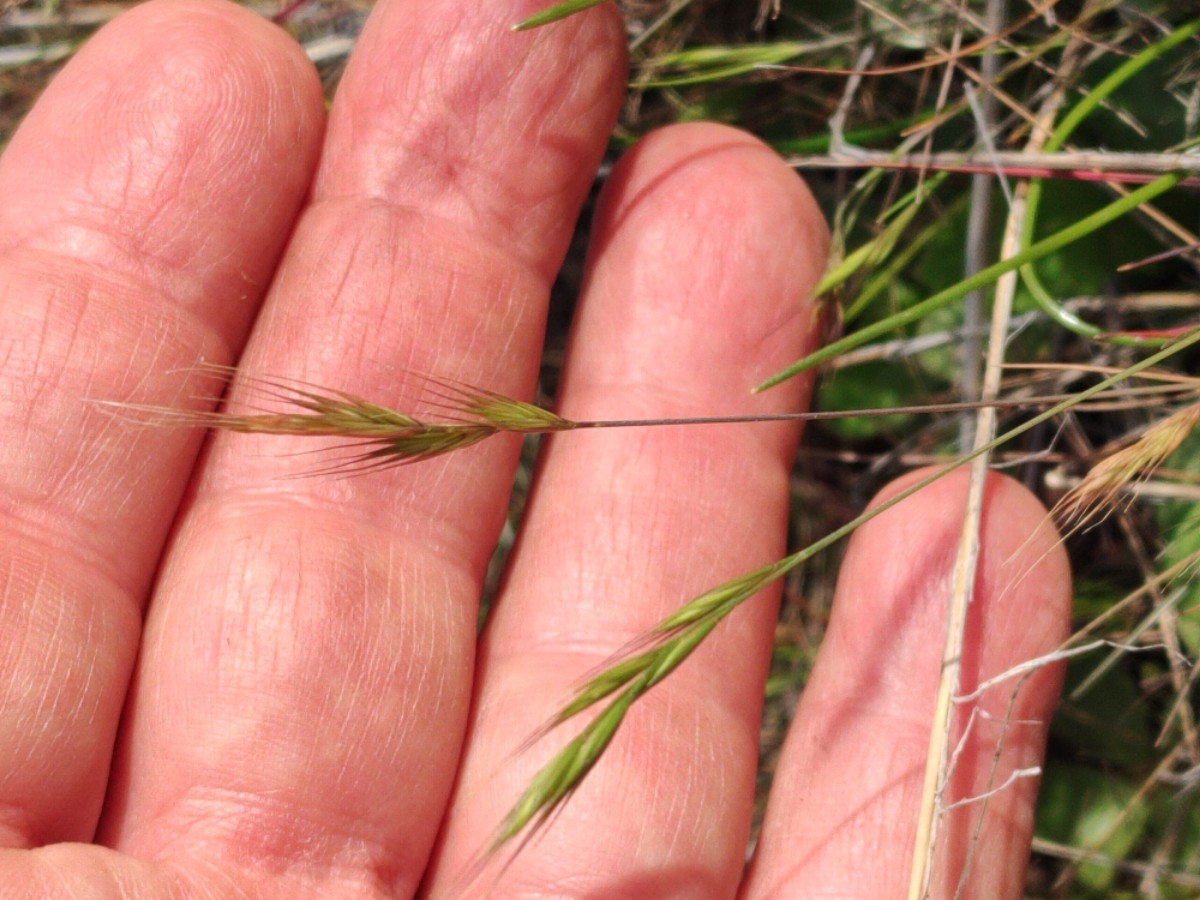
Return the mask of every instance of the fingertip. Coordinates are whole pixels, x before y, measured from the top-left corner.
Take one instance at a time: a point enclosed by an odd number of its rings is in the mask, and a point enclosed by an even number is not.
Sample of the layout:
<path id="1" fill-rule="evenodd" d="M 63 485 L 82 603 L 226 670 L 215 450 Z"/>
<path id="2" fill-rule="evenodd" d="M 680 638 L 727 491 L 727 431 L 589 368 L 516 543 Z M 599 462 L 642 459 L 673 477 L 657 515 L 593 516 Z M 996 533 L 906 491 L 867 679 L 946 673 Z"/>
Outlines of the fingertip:
<path id="1" fill-rule="evenodd" d="M 663 128 L 642 139 L 618 162 L 604 190 L 595 218 L 587 284 L 576 321 L 572 367 L 577 388 L 586 379 L 609 387 L 625 384 L 627 392 L 669 383 L 673 395 L 692 402 L 692 411 L 711 414 L 792 411 L 806 402 L 809 381 L 800 378 L 757 399 L 749 393 L 756 383 L 812 349 L 818 340 L 813 289 L 824 270 L 829 237 L 821 211 L 804 183 L 768 145 L 738 130 L 714 123 L 690 123 Z"/>
<path id="2" fill-rule="evenodd" d="M 829 231 L 821 211 L 806 184 L 771 147 L 752 134 L 724 124 L 704 121 L 677 124 L 658 129 L 639 140 L 617 163 L 610 178 L 609 194 L 597 219 L 604 223 L 631 215 L 646 201 L 676 205 L 672 208 L 692 219 L 709 219 L 714 226 L 764 222 L 777 228 L 791 222 L 802 239 L 795 249 L 806 268 L 820 273 L 825 264 L 829 243 Z M 791 233 L 773 232 L 776 244 Z"/>
<path id="3" fill-rule="evenodd" d="M 963 538 L 971 474 L 956 470 L 904 497 L 856 530 L 843 561 L 831 621 L 780 761 L 746 896 L 773 896 L 789 887 L 856 896 L 893 896 L 903 892 L 911 857 L 957 557 Z M 1056 666 L 1042 664 L 956 707 L 950 782 L 939 801 L 950 810 L 941 821 L 935 884 L 956 884 L 962 872 L 969 874 L 968 892 L 987 884 L 988 896 L 1015 896 L 1030 841 L 1037 780 L 1022 776 L 983 804 L 954 802 L 985 795 L 1013 773 L 1034 771 L 1039 764 L 1062 673 Z M 1071 584 L 1066 555 L 1040 501 L 1012 478 L 992 473 L 984 485 L 974 585 L 966 611 L 965 639 L 958 655 L 960 695 L 1051 652 L 1064 640 L 1069 622 Z M 877 509 L 916 486 L 936 470 L 913 471 L 884 488 L 870 505 Z M 972 858 L 973 848 L 1000 848 Z M 854 871 L 853 891 L 846 873 Z"/>
<path id="4" fill-rule="evenodd" d="M 1028 617 L 997 615 L 988 624 L 994 636 L 995 629 L 1020 624 L 1012 639 L 1024 643 L 1023 634 L 1043 652 L 1065 636 L 1070 599 L 1070 565 L 1060 536 L 1042 501 L 1021 483 L 1003 473 L 989 472 L 983 493 L 982 548 L 981 573 L 988 575 L 991 566 L 1007 570 L 1009 582 L 977 586 L 987 592 L 990 609 L 1011 601 L 1027 608 L 1038 624 L 1036 628 Z M 920 555 L 920 548 L 934 546 L 943 555 L 957 552 L 957 536 L 961 534 L 971 475 L 965 468 L 944 475 L 903 502 L 894 517 L 883 516 L 867 524 L 855 534 L 844 571 L 851 576 L 861 567 L 850 553 L 876 554 L 858 545 L 876 548 L 909 546 L 913 552 L 892 552 L 887 555 L 903 568 Z M 872 508 L 880 506 L 934 473 L 934 468 L 924 468 L 903 475 L 884 487 L 868 505 Z M 1018 586 L 1030 581 L 1044 602 L 1030 602 L 1018 596 Z"/>
<path id="5" fill-rule="evenodd" d="M 882 644 L 881 666 L 908 673 L 911 685 L 923 677 L 929 697 L 935 682 L 951 582 L 964 531 L 972 526 L 966 516 L 972 474 L 962 468 L 938 478 L 860 527 L 851 539 L 839 578 L 835 612 L 827 638 L 831 656 L 836 655 L 849 667 L 861 666 L 861 648 Z M 989 472 L 982 496 L 975 581 L 971 599 L 967 654 L 973 666 L 995 671 L 1051 650 L 1066 636 L 1070 608 L 1071 586 L 1069 563 L 1060 539 L 1041 501 L 1020 483 L 1001 473 Z M 926 467 L 899 477 L 879 492 L 869 506 L 876 509 L 916 486 L 937 470 Z M 963 677 L 986 678 L 977 671 Z"/>
<path id="6" fill-rule="evenodd" d="M 22 124 L 5 155 L 6 170 L 27 165 L 60 170 L 58 154 L 74 150 L 70 163 L 102 151 L 109 157 L 118 158 L 118 148 L 138 137 L 142 143 L 135 147 L 138 164 L 145 167 L 156 158 L 170 159 L 184 141 L 191 150 L 200 135 L 213 158 L 230 151 L 249 133 L 270 133 L 274 127 L 290 127 L 293 153 L 305 150 L 302 142 L 319 136 L 323 104 L 320 80 L 302 48 L 285 32 L 245 7 L 223 0 L 149 0 L 114 18 L 85 43 L 50 84 Z M 40 159 L 24 149 L 28 144 L 53 151 L 49 157 Z M 59 148 L 71 136 L 70 147 Z"/>

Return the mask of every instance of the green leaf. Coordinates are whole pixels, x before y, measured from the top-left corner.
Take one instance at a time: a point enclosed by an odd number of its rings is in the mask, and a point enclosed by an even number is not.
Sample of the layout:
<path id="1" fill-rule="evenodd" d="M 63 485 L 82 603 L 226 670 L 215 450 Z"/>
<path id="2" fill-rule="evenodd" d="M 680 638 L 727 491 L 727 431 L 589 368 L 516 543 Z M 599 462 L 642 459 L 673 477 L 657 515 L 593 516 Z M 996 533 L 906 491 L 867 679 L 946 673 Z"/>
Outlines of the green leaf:
<path id="1" fill-rule="evenodd" d="M 1048 769 L 1043 780 L 1037 816 L 1036 834 L 1039 838 L 1083 849 L 1106 859 L 1123 860 L 1142 838 L 1150 817 L 1147 805 L 1137 801 L 1137 786 L 1128 780 L 1082 766 L 1057 766 Z M 1080 865 L 1076 877 L 1076 887 L 1105 892 L 1112 888 L 1118 872 L 1112 865 L 1097 861 Z"/>
<path id="2" fill-rule="evenodd" d="M 605 0 L 566 0 L 566 2 L 560 3 L 532 16 L 513 26 L 513 31 L 520 31 L 531 30 L 568 17 L 572 15 L 607 1 Z"/>

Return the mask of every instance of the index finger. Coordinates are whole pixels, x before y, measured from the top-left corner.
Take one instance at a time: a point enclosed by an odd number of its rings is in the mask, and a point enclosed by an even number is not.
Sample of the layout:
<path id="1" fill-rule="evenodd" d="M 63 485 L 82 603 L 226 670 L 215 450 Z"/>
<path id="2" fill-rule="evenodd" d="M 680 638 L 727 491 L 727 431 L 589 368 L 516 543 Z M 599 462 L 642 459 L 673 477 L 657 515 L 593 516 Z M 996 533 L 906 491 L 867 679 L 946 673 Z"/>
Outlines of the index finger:
<path id="1" fill-rule="evenodd" d="M 104 793 L 113 741 L 141 632 L 141 612 L 161 549 L 192 466 L 200 435 L 129 428 L 86 402 L 86 398 L 186 403 L 177 369 L 204 359 L 226 363 L 235 359 L 311 177 L 323 120 L 319 83 L 296 44 L 258 17 L 238 8 L 180 0 L 141 6 L 105 29 L 59 74 L 0 159 L 0 537 L 0 844 L 14 847 L 91 839 Z"/>

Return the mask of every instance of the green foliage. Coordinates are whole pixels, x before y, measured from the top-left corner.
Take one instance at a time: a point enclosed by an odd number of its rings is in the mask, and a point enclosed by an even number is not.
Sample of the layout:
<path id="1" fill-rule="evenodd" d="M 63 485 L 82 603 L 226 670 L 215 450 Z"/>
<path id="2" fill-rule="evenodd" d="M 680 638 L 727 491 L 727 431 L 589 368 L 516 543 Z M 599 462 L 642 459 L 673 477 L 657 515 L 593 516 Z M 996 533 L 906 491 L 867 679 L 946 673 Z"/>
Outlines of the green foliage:
<path id="1" fill-rule="evenodd" d="M 1060 765 L 1047 772 L 1038 810 L 1036 833 L 1040 838 L 1068 846 L 1082 848 L 1094 861 L 1082 863 L 1076 871 L 1073 883 L 1083 897 L 1115 897 L 1113 891 L 1120 874 L 1110 861 L 1123 859 L 1138 846 L 1150 817 L 1147 807 L 1133 802 L 1137 792 L 1136 783 L 1081 766 Z"/>
<path id="2" fill-rule="evenodd" d="M 1126 660 L 1126 664 L 1108 669 L 1102 677 L 1081 693 L 1077 689 L 1092 673 L 1096 658 L 1085 657 L 1074 661 L 1068 667 L 1062 709 L 1052 725 L 1052 739 L 1070 749 L 1070 756 L 1075 759 L 1105 760 L 1111 774 L 1113 766 L 1131 772 L 1145 772 L 1159 757 L 1154 747 L 1155 723 L 1147 706 L 1143 703 L 1137 680 L 1136 661 Z"/>
<path id="3" fill-rule="evenodd" d="M 912 405 L 921 398 L 920 384 L 914 377 L 911 367 L 902 362 L 876 362 L 857 365 L 831 374 L 820 382 L 815 406 L 820 409 L 852 409 L 867 401 L 880 404 L 878 408 Z M 822 423 L 822 427 L 832 432 L 840 441 L 850 444 L 890 437 L 893 441 L 910 430 L 916 417 L 910 414 L 841 419 Z"/>

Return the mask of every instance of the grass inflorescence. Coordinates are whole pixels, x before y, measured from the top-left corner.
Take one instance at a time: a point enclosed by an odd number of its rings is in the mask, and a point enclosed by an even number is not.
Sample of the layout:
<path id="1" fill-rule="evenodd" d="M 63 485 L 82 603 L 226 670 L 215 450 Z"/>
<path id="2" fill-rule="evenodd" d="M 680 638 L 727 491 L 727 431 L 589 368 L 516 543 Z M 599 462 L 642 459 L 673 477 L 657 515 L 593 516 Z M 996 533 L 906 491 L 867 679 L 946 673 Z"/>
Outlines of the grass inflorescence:
<path id="1" fill-rule="evenodd" d="M 489 404 L 463 405 L 464 422 L 427 422 L 342 391 L 295 386 L 280 381 L 262 380 L 257 386 L 286 408 L 280 411 L 237 413 L 222 411 L 186 410 L 126 403 L 101 403 L 111 409 L 144 415 L 157 424 L 198 426 L 246 434 L 339 437 L 362 449 L 340 463 L 348 471 L 423 461 L 470 446 L 506 429 L 488 421 Z"/>
<path id="2" fill-rule="evenodd" d="M 678 668 L 724 619 L 759 592 L 870 520 L 950 472 L 986 455 L 1036 427 L 1070 411 L 1130 400 L 1174 391 L 1181 397 L 1196 393 L 1194 380 L 1167 376 L 1161 386 L 1144 388 L 1126 386 L 1139 376 L 1153 379 L 1157 366 L 1200 341 L 1200 329 L 1193 329 L 1142 361 L 1116 371 L 1089 388 L 1065 395 L 978 404 L 945 404 L 923 410 L 1011 406 L 1047 407 L 1020 425 L 945 464 L 940 469 L 801 550 L 724 583 L 693 598 L 617 655 L 611 663 L 589 677 L 527 744 L 580 715 L 599 707 L 592 719 L 538 771 L 498 827 L 485 853 L 490 857 L 515 842 L 519 848 L 569 800 L 615 738 L 629 710 L 643 696 Z M 118 404 L 108 405 L 153 416 L 158 424 L 181 424 L 254 434 L 335 437 L 367 447 L 350 462 L 354 469 L 419 462 L 470 446 L 493 435 L 557 433 L 589 428 L 662 426 L 721 423 L 740 424 L 827 416 L 809 413 L 629 420 L 575 421 L 538 406 L 488 390 L 426 376 L 421 377 L 442 419 L 430 421 L 377 404 L 349 392 L 263 380 L 254 382 L 275 400 L 295 410 L 240 414 Z M 1085 521 L 1127 484 L 1161 464 L 1200 421 L 1200 404 L 1193 402 L 1149 430 L 1138 441 L 1099 464 L 1063 505 L 1066 515 Z M 834 415 L 895 414 L 895 408 Z"/>

